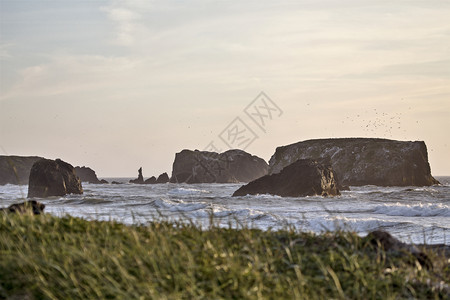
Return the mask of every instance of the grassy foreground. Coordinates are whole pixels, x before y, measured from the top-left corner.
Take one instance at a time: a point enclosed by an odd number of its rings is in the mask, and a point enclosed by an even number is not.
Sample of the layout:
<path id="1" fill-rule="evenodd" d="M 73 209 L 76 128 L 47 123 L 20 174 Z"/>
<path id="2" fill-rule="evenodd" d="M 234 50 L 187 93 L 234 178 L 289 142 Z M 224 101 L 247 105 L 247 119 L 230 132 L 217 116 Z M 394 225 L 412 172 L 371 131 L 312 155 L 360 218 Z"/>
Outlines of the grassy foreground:
<path id="1" fill-rule="evenodd" d="M 450 268 L 448 258 L 433 252 L 426 252 L 433 262 L 433 270 L 426 270 L 408 254 L 388 255 L 354 233 L 338 232 L 316 235 L 288 229 L 281 231 L 263 231 L 245 228 L 237 229 L 223 229 L 213 226 L 207 230 L 203 230 L 194 225 L 161 221 L 144 226 L 127 226 L 113 222 L 88 221 L 71 217 L 58 218 L 49 215 L 25 216 L 0 214 L 0 299 L 100 299 L 107 298 L 130 299 L 294 299 L 397 299 L 402 298 L 437 299 L 448 298 L 448 290 L 442 286 L 450 279 Z"/>

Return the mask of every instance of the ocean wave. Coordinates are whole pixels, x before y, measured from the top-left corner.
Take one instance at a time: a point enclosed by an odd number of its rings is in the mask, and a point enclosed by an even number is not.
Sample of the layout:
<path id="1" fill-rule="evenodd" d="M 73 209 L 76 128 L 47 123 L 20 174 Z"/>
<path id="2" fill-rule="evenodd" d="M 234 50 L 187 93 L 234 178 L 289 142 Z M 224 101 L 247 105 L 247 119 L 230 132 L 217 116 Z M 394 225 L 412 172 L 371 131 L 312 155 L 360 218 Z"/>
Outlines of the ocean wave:
<path id="1" fill-rule="evenodd" d="M 394 222 L 386 221 L 375 218 L 350 218 L 339 216 L 333 216 L 331 217 L 322 217 L 306 220 L 301 220 L 297 222 L 296 227 L 305 230 L 309 230 L 315 232 L 342 230 L 360 232 L 366 232 L 380 228 L 393 226 L 398 224 L 398 222 Z"/>
<path id="2" fill-rule="evenodd" d="M 391 216 L 419 217 L 434 217 L 432 216 L 441 217 L 450 217 L 450 206 L 443 204 L 433 204 L 429 203 L 412 205 L 398 203 L 394 204 L 387 204 L 375 207 L 374 213 L 383 214 Z"/>
<path id="3" fill-rule="evenodd" d="M 60 198 L 61 202 L 60 204 L 69 205 L 100 205 L 104 204 L 113 203 L 114 201 L 109 200 L 101 198 L 84 198 L 80 199 L 74 198 L 70 199 L 64 198 Z"/>
<path id="4" fill-rule="evenodd" d="M 171 195 L 179 195 L 177 196 L 188 195 L 205 194 L 209 194 L 210 192 L 211 191 L 201 189 L 189 188 L 177 188 L 170 190 L 168 193 Z"/>

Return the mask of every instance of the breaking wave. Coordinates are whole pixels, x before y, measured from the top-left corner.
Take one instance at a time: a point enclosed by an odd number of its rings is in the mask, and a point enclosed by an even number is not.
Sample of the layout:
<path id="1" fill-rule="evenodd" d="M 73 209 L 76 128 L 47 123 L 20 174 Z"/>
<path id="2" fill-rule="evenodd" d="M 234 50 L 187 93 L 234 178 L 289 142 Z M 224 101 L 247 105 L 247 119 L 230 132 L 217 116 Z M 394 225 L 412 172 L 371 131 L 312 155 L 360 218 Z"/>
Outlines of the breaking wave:
<path id="1" fill-rule="evenodd" d="M 387 204 L 375 207 L 374 212 L 378 214 L 383 214 L 391 216 L 419 217 L 450 217 L 450 206 L 443 204 L 434 204 L 428 203 L 411 205 L 405 204 L 397 203 L 395 204 Z"/>

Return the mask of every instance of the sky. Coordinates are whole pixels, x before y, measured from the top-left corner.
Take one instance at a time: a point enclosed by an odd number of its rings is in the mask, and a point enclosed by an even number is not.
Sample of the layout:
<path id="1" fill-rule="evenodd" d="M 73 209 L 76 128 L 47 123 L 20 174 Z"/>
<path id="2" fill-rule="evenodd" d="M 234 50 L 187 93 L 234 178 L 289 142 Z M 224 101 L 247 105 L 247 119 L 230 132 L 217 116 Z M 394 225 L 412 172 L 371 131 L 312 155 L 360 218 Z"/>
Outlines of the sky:
<path id="1" fill-rule="evenodd" d="M 450 174 L 450 1 L 314 0 L 284 1 L 130 0 L 126 1 L 36 0 L 0 0 L 0 155 L 34 155 L 65 160 L 75 166 L 88 166 L 94 169 L 99 177 L 134 177 L 141 166 L 145 178 L 166 172 L 170 175 L 175 154 L 183 149 L 218 150 L 241 148 L 268 161 L 277 147 L 312 138 L 375 137 L 409 141 L 422 140 L 426 143 L 433 176 Z"/>

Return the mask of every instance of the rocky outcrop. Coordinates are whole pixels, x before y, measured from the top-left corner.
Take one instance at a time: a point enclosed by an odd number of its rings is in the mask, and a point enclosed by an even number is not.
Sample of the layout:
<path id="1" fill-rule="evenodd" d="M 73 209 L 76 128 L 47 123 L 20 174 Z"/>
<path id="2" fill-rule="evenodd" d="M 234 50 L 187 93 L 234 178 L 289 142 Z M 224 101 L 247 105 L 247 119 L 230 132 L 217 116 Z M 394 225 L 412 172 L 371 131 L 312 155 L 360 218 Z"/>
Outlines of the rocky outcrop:
<path id="1" fill-rule="evenodd" d="M 420 264 L 428 269 L 432 269 L 433 265 L 431 260 L 425 253 L 420 251 L 415 245 L 403 243 L 395 238 L 387 232 L 379 230 L 368 233 L 366 238 L 372 245 L 385 251 L 389 255 L 396 256 L 408 253 L 415 257 Z"/>
<path id="2" fill-rule="evenodd" d="M 73 166 L 59 159 L 54 160 L 42 159 L 33 164 L 30 172 L 28 193 L 28 197 L 38 197 L 63 196 L 67 194 L 82 194 L 83 192 L 81 181 L 76 175 Z"/>
<path id="3" fill-rule="evenodd" d="M 230 150 L 223 153 L 200 151 L 184 150 L 176 154 L 174 164 L 173 162 L 172 176 L 169 182 L 176 183 L 228 183 L 249 182 L 267 174 L 268 166 L 264 160 L 241 150 Z"/>
<path id="4" fill-rule="evenodd" d="M 144 184 L 156 184 L 157 182 L 157 178 L 154 176 L 153 176 L 149 178 L 144 181 Z"/>
<path id="5" fill-rule="evenodd" d="M 269 173 L 273 174 L 279 172 L 285 167 L 299 159 L 319 159 L 329 161 L 341 185 L 348 186 L 377 185 L 382 186 L 427 186 L 440 183 L 431 176 L 426 145 L 422 140 L 414 142 L 367 138 L 342 138 L 338 139 L 321 139 L 305 141 L 277 148 L 275 153 L 269 161 Z"/>
<path id="6" fill-rule="evenodd" d="M 161 173 L 163 174 L 159 175 L 156 181 L 157 184 L 162 184 L 167 183 L 171 180 L 170 179 L 167 173 Z"/>
<path id="7" fill-rule="evenodd" d="M 23 202 L 21 203 L 13 204 L 6 208 L 0 208 L 0 212 L 9 213 L 15 213 L 22 214 L 31 213 L 35 215 L 38 215 L 44 212 L 45 205 L 41 203 L 34 200 L 30 200 L 30 201 Z"/>
<path id="8" fill-rule="evenodd" d="M 157 178 L 154 176 L 153 176 L 149 178 L 144 181 L 144 184 L 162 184 L 167 183 L 171 180 L 170 179 L 167 173 L 162 173 L 162 174 L 157 177 L 159 178 Z"/>
<path id="9" fill-rule="evenodd" d="M 27 185 L 28 183 L 31 168 L 34 163 L 43 157 L 31 156 L 33 157 L 15 156 L 0 156 L 0 185 L 10 184 L 23 185 Z"/>
<path id="10" fill-rule="evenodd" d="M 98 178 L 95 171 L 88 167 L 82 166 L 84 167 L 80 167 L 79 166 L 75 167 L 75 172 L 82 182 L 87 182 L 93 184 L 99 184 L 108 183 L 107 181 L 103 180 L 102 181 L 98 179 Z"/>
<path id="11" fill-rule="evenodd" d="M 138 173 L 138 178 L 133 180 L 128 181 L 131 183 L 138 184 L 144 184 L 144 181 L 142 173 L 142 168 L 143 167 L 139 168 Z"/>
<path id="12" fill-rule="evenodd" d="M 297 161 L 286 167 L 278 173 L 261 177 L 243 186 L 236 191 L 233 196 L 240 196 L 262 194 L 267 194 L 276 195 L 284 197 L 301 197 L 318 195 L 325 196 L 334 196 L 340 194 L 337 185 L 333 172 L 330 166 L 325 166 L 311 159 L 305 159 Z"/>

